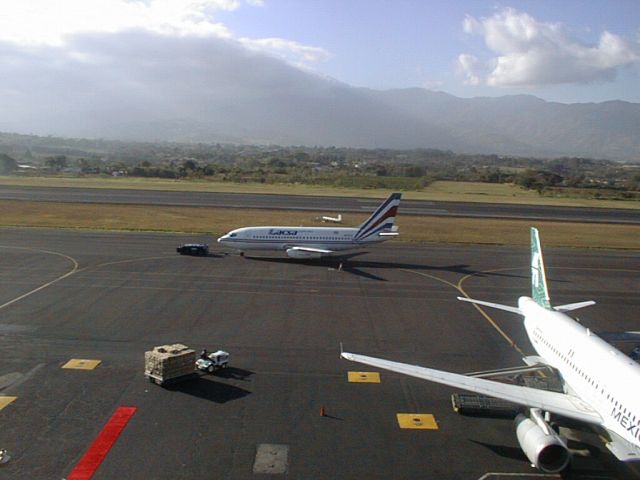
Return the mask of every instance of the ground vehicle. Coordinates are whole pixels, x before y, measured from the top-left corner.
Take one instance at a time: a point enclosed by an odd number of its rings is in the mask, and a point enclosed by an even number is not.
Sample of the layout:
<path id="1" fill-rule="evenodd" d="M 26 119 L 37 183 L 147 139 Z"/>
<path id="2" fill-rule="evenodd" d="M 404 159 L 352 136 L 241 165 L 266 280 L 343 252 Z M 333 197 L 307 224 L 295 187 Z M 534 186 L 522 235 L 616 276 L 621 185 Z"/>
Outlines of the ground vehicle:
<path id="1" fill-rule="evenodd" d="M 219 350 L 208 355 L 205 349 L 201 354 L 200 358 L 196 361 L 195 365 L 199 370 L 209 372 L 207 373 L 212 373 L 216 370 L 222 368 L 226 368 L 228 365 L 229 357 L 229 353 L 222 350 Z"/>
<path id="2" fill-rule="evenodd" d="M 188 244 L 183 244 L 177 247 L 176 251 L 182 255 L 189 255 L 204 256 L 208 255 L 209 251 L 209 247 L 207 244 L 203 244 L 187 243 Z"/>
<path id="3" fill-rule="evenodd" d="M 221 350 L 209 354 L 204 349 L 196 361 L 196 351 L 183 344 L 171 344 L 154 347 L 151 351 L 145 352 L 145 376 L 153 383 L 163 386 L 196 377 L 199 371 L 211 373 L 221 368 L 227 368 L 229 359 L 229 353 Z"/>

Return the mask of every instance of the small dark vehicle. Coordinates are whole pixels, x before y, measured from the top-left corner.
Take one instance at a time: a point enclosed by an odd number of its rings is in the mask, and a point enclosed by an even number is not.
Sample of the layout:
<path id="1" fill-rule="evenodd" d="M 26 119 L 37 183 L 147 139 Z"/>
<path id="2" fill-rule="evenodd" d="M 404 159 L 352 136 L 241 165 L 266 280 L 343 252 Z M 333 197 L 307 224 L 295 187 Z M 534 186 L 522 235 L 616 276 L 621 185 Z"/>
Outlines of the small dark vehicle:
<path id="1" fill-rule="evenodd" d="M 182 255 L 186 255 L 205 256 L 209 254 L 209 248 L 207 244 L 194 244 L 188 243 L 190 244 L 184 244 L 176 248 L 176 251 Z"/>

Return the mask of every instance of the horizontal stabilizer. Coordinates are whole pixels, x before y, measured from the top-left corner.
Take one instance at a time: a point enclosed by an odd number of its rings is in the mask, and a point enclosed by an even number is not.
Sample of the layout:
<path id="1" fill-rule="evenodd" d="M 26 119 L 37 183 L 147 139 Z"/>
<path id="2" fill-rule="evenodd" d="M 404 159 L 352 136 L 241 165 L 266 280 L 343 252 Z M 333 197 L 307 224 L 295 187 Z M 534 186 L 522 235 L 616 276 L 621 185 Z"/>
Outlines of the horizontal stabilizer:
<path id="1" fill-rule="evenodd" d="M 555 311 L 563 312 L 567 312 L 594 305 L 595 305 L 595 301 L 589 300 L 591 301 L 586 301 L 568 304 L 553 307 Z"/>
<path id="2" fill-rule="evenodd" d="M 377 235 L 384 237 L 390 237 L 399 236 L 399 232 L 381 232 Z"/>
<path id="3" fill-rule="evenodd" d="M 505 305 L 472 299 L 467 297 L 457 297 L 459 300 L 471 303 L 485 306 L 502 310 L 521 315 L 523 315 L 522 311 L 518 308 Z"/>

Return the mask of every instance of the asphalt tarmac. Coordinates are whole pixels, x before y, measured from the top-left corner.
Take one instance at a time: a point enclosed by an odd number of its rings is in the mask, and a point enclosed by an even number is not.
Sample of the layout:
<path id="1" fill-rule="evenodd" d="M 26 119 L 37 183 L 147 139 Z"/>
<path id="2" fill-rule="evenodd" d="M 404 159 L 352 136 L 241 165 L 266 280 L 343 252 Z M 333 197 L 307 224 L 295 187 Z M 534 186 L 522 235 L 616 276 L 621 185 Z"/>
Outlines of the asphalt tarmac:
<path id="1" fill-rule="evenodd" d="M 0 200 L 21 200 L 81 203 L 98 203 L 206 207 L 247 208 L 319 211 L 331 215 L 348 212 L 368 213 L 374 210 L 381 200 L 344 197 L 300 196 L 263 194 L 245 194 L 202 192 L 182 192 L 116 189 L 29 187 L 0 185 Z M 626 209 L 544 206 L 459 202 L 447 202 L 403 200 L 401 206 L 402 215 L 420 215 L 483 218 L 502 218 L 597 223 L 640 224 L 640 210 Z"/>
<path id="2" fill-rule="evenodd" d="M 456 301 L 461 288 L 474 298 L 511 304 L 529 291 L 528 249 L 511 247 L 386 244 L 344 261 L 341 271 L 337 260 L 297 261 L 281 258 L 246 258 L 216 249 L 211 238 L 161 234 L 116 233 L 0 228 L 0 396 L 16 398 L 0 410 L 0 449 L 6 449 L 10 459 L 0 466 L 1 479 L 66 479 L 119 406 L 138 408 L 92 478 L 103 479 L 303 478 L 308 479 L 461 479 L 534 478 L 535 472 L 519 449 L 512 420 L 465 417 L 451 411 L 451 388 L 382 371 L 379 383 L 351 383 L 347 372 L 372 369 L 339 359 L 340 343 L 349 351 L 463 373 L 522 364 L 520 352 L 533 354 L 519 319 L 504 312 L 487 311 L 495 326 L 469 305 Z M 599 304 L 579 312 L 580 320 L 595 331 L 638 330 L 640 259 L 638 252 L 549 249 L 545 256 L 552 299 L 559 304 L 594 299 Z M 217 376 L 205 376 L 167 389 L 151 384 L 143 377 L 143 353 L 155 345 L 182 342 L 195 348 L 224 349 L 231 353 L 231 367 Z M 584 455 L 574 457 L 573 478 L 640 478 L 636 471 L 620 465 L 597 441 L 592 445 L 577 445 Z M 401 413 L 434 415 L 437 429 L 400 429 L 396 415 Z M 209 242 L 215 252 L 205 258 L 176 255 L 175 246 L 186 241 Z M 94 370 L 61 369 L 69 359 L 101 360 Z M 286 473 L 255 473 L 283 467 Z"/>

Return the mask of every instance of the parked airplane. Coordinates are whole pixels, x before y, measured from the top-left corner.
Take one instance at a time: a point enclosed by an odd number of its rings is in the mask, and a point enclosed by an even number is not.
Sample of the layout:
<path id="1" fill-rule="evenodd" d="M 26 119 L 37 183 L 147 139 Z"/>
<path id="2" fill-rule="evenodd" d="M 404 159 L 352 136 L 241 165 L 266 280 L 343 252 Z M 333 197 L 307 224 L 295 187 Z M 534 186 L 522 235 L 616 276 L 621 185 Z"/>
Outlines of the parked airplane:
<path id="1" fill-rule="evenodd" d="M 517 436 L 522 449 L 533 465 L 543 471 L 551 473 L 562 471 L 569 464 L 570 456 L 566 442 L 550 425 L 553 420 L 571 419 L 591 425 L 607 439 L 606 445 L 619 460 L 626 461 L 640 460 L 640 365 L 613 347 L 565 313 L 596 303 L 589 301 L 552 307 L 549 298 L 538 231 L 531 228 L 531 264 L 532 298 L 524 296 L 519 298 L 517 307 L 458 297 L 461 300 L 518 314 L 524 317 L 524 326 L 532 345 L 539 355 L 523 358 L 528 367 L 519 367 L 523 372 L 538 368 L 553 368 L 559 375 L 564 385 L 564 394 L 488 380 L 490 374 L 481 378 L 442 371 L 345 352 L 341 355 L 346 359 L 510 401 L 525 407 L 524 412 L 518 415 L 515 420 Z"/>
<path id="2" fill-rule="evenodd" d="M 338 223 L 342 223 L 342 215 L 340 214 L 339 213 L 337 217 L 326 216 L 322 216 L 321 219 L 323 223 L 325 222 Z"/>
<path id="3" fill-rule="evenodd" d="M 222 244 L 239 250 L 243 253 L 250 250 L 267 250 L 284 251 L 290 258 L 317 258 L 341 251 L 363 248 L 373 244 L 382 242 L 398 235 L 397 228 L 394 223 L 401 197 L 401 193 L 392 193 L 366 221 L 357 228 L 313 227 L 271 226 L 247 227 L 236 229 L 219 238 L 218 242 Z"/>

